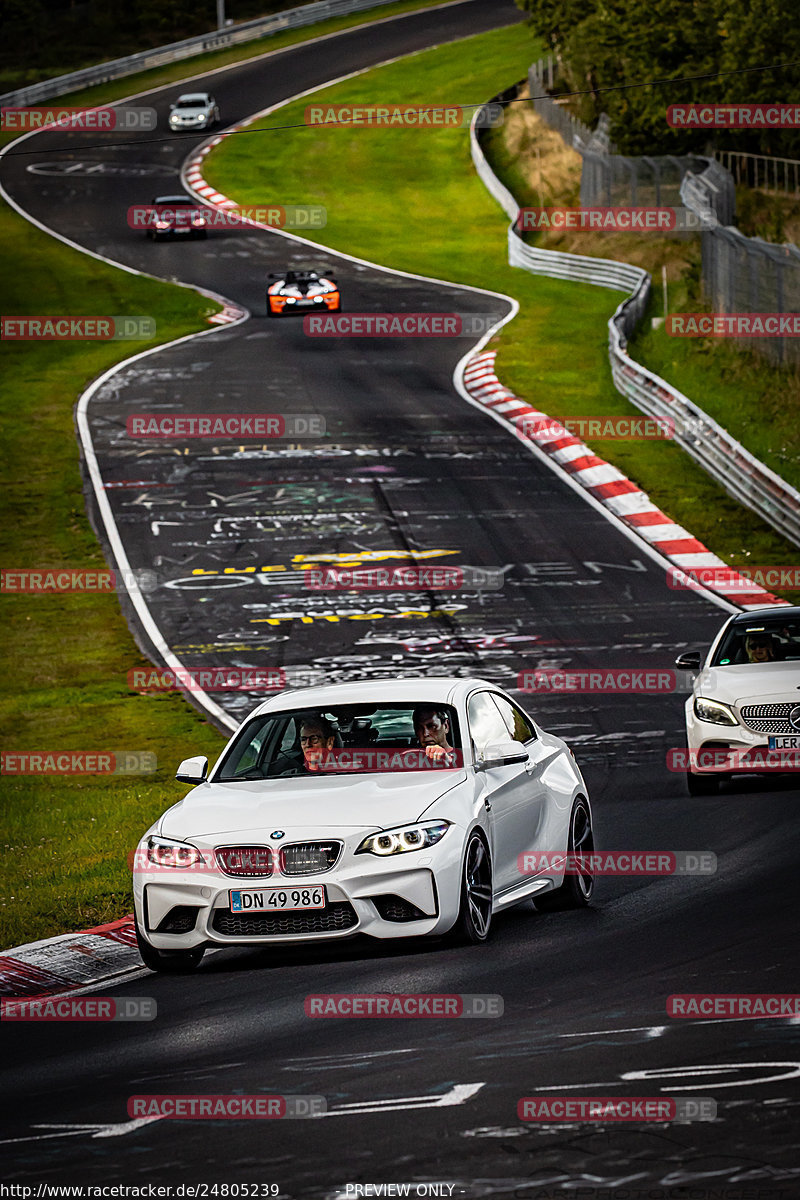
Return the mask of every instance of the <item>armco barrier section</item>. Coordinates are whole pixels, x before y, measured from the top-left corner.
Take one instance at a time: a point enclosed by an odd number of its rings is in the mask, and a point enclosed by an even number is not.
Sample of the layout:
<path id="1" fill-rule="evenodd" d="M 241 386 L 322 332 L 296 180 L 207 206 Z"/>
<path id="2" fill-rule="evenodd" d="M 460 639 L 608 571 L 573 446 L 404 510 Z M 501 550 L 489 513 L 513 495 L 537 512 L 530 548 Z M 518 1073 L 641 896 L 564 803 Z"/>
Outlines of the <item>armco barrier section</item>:
<path id="1" fill-rule="evenodd" d="M 2 106 L 27 106 L 80 89 L 205 53 L 227 48 L 288 30 L 317 23 L 328 19 L 390 4 L 396 0 L 319 0 L 313 3 L 165 45 L 42 81 L 0 96 Z"/>
<path id="2" fill-rule="evenodd" d="M 547 277 L 602 286 L 631 293 L 608 321 L 611 374 L 618 391 L 649 417 L 669 417 L 675 424 L 675 442 L 735 499 L 744 504 L 795 545 L 800 545 L 800 493 L 749 452 L 695 403 L 660 377 L 634 361 L 627 352 L 627 343 L 645 313 L 652 280 L 644 269 L 615 261 L 529 247 L 516 230 L 519 206 L 513 196 L 492 171 L 481 149 L 475 117 L 470 130 L 472 161 L 481 180 L 511 220 L 508 238 L 510 264 Z M 491 104 L 509 100 L 511 88 L 492 99 Z"/>

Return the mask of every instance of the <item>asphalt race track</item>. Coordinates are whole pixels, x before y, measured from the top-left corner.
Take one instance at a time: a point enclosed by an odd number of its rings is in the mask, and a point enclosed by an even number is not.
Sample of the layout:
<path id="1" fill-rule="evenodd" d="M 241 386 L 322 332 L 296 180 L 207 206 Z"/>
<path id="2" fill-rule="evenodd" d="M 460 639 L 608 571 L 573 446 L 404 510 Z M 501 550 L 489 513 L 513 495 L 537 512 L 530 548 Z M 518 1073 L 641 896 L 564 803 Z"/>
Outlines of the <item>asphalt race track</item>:
<path id="1" fill-rule="evenodd" d="M 347 1183 L 444 1183 L 444 1195 L 621 1198 L 798 1196 L 800 1173 L 791 1126 L 798 1104 L 799 1026 L 788 1019 L 671 1021 L 664 1006 L 670 993 L 791 992 L 796 900 L 791 825 L 798 796 L 787 784 L 724 786 L 718 797 L 689 800 L 682 777 L 665 771 L 666 750 L 682 744 L 682 696 L 518 696 L 546 727 L 570 741 L 590 785 L 598 844 L 605 849 L 713 850 L 719 869 L 711 878 L 604 878 L 588 912 L 540 914 L 527 904 L 498 919 L 488 946 L 460 950 L 441 944 L 346 942 L 309 949 L 219 951 L 187 979 L 141 974 L 103 994 L 156 997 L 159 1017 L 149 1024 L 18 1025 L 5 1040 L 0 1082 L 9 1111 L 3 1148 L 8 1182 L 278 1184 L 281 1196 L 344 1197 Z M 451 380 L 468 340 L 307 339 L 299 322 L 265 319 L 266 273 L 303 260 L 335 263 L 348 311 L 506 312 L 498 297 L 367 268 L 260 230 L 218 233 L 191 244 L 151 243 L 124 224 L 127 205 L 181 189 L 178 173 L 196 138 L 144 144 L 135 135 L 58 150 L 82 135 L 47 134 L 20 144 L 38 154 L 3 158 L 0 181 L 21 208 L 48 227 L 113 261 L 211 290 L 252 313 L 250 319 L 150 355 L 115 374 L 88 405 L 92 443 L 129 562 L 158 579 L 146 602 L 170 649 L 187 667 L 305 668 L 329 680 L 423 674 L 478 674 L 515 692 L 518 671 L 538 666 L 670 667 L 679 650 L 708 643 L 725 611 L 699 596 L 668 589 L 663 568 L 492 420 L 458 397 Z M 511 3 L 469 2 L 409 16 L 215 74 L 209 81 L 227 124 L 328 79 L 418 49 L 520 19 Z M 503 568 L 505 586 L 499 591 L 364 595 L 308 590 L 302 567 L 314 554 L 338 555 L 337 563 L 403 564 L 420 551 L 437 551 L 429 561 Z M 712 1097 L 719 1107 L 715 1122 L 590 1127 L 524 1124 L 516 1116 L 517 1100 L 532 1094 Z M 326 438 L 261 443 L 131 441 L 125 418 L 148 411 L 318 414 L 326 421 Z M 194 1091 L 322 1095 L 329 1111 L 322 1121 L 139 1122 L 126 1115 L 129 1095 Z M 502 1018 L 452 1021 L 311 1020 L 303 1014 L 306 994 L 345 991 L 491 993 L 503 996 Z M 243 716 L 259 697 L 223 691 L 212 696 L 231 718 Z M 186 83 L 153 94 L 160 117 Z M 134 635 L 152 653 L 147 632 L 126 607 Z M 94 497 L 86 496 L 102 538 Z"/>

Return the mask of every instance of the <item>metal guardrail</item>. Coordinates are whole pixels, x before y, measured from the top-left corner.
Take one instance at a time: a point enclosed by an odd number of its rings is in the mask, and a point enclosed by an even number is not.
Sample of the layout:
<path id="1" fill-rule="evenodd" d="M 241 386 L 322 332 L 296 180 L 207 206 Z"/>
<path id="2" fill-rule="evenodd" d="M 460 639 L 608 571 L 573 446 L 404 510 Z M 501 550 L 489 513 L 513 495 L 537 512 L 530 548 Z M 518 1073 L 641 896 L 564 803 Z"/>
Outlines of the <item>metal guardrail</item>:
<path id="1" fill-rule="evenodd" d="M 613 381 L 619 392 L 648 416 L 670 418 L 674 423 L 676 443 L 731 495 L 792 542 L 800 547 L 800 493 L 754 456 L 688 397 L 646 368 L 635 362 L 627 352 L 627 341 L 638 326 L 646 310 L 651 284 L 650 273 L 629 264 L 527 246 L 516 228 L 519 205 L 491 169 L 480 146 L 476 117 L 470 127 L 471 156 L 479 177 L 509 217 L 509 263 L 537 274 L 631 292 L 609 320 L 609 357 Z"/>
<path id="2" fill-rule="evenodd" d="M 222 49 L 273 35 L 278 32 L 313 24 L 330 18 L 384 6 L 396 0 L 318 0 L 312 3 L 216 31 L 203 34 L 38 82 L 0 96 L 0 104 L 11 107 L 35 104 L 81 88 L 95 85 L 211 51 Z"/>

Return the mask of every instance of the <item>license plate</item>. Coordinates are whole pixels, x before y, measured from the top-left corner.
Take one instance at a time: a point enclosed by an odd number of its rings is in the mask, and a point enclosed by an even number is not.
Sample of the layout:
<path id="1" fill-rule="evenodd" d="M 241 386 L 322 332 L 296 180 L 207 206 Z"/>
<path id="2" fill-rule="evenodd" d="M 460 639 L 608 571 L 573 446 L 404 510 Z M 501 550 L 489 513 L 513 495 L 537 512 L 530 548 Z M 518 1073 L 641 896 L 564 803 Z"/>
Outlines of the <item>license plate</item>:
<path id="1" fill-rule="evenodd" d="M 252 891 L 230 890 L 230 907 L 232 912 L 259 912 L 319 909 L 326 907 L 326 899 L 324 887 L 261 889 Z"/>
<path id="2" fill-rule="evenodd" d="M 786 736 L 770 736 L 768 742 L 770 750 L 791 749 L 800 750 L 800 735 L 788 735 Z"/>

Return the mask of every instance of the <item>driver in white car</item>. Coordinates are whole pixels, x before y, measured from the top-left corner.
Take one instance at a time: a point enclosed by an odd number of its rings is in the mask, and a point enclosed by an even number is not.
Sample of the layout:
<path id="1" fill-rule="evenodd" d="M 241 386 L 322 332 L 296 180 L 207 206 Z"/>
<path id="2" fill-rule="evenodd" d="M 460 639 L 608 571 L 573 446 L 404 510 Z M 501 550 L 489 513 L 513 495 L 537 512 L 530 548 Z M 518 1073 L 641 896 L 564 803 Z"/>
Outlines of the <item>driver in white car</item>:
<path id="1" fill-rule="evenodd" d="M 754 633 L 748 635 L 745 640 L 745 648 L 749 663 L 763 663 L 779 661 L 781 657 L 776 639 L 770 633 Z"/>
<path id="2" fill-rule="evenodd" d="M 416 734 L 429 759 L 444 766 L 452 766 L 455 761 L 454 751 L 448 740 L 450 733 L 450 721 L 447 712 L 431 708 L 416 708 L 413 713 L 413 722 Z"/>

